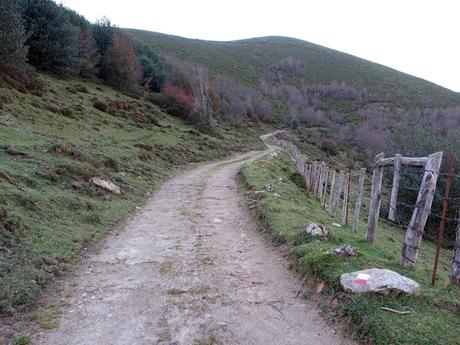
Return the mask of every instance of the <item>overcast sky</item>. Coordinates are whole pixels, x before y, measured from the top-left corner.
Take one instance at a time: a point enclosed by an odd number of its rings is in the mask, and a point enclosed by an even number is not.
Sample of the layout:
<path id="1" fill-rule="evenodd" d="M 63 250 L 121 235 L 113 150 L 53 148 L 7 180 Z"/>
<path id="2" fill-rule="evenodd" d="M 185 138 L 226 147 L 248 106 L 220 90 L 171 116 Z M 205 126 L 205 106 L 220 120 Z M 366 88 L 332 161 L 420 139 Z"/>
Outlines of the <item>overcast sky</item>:
<path id="1" fill-rule="evenodd" d="M 103 0 L 62 0 L 63 4 L 82 14 L 91 21 L 106 16 L 115 24 L 121 27 L 142 29 L 193 38 L 212 40 L 229 40 L 274 35 L 294 37 L 355 55 L 431 81 L 460 93 L 460 0 L 454 0 L 303 0 L 229 0 L 225 1 L 215 0 L 131 0 L 127 1 Z"/>

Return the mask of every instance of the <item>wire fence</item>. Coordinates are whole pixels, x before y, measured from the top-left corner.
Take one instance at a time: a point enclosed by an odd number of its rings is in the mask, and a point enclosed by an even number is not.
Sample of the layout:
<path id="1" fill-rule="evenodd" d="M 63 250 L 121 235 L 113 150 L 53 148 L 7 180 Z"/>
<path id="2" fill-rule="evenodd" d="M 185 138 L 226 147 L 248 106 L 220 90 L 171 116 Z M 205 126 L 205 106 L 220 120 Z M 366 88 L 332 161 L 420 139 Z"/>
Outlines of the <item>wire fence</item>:
<path id="1" fill-rule="evenodd" d="M 279 145 L 291 152 L 294 161 L 316 196 L 328 209 L 330 213 L 338 216 L 343 215 L 343 220 L 348 219 L 348 212 L 356 211 L 353 201 L 363 197 L 362 210 L 369 212 L 367 231 L 373 226 L 372 218 L 375 220 L 375 229 L 378 221 L 399 228 L 407 234 L 419 225 L 421 210 L 428 210 L 428 216 L 424 219 L 421 231 L 426 239 L 434 240 L 438 237 L 438 247 L 436 251 L 435 270 L 432 278 L 434 282 L 439 252 L 439 246 L 444 242 L 455 245 L 453 264 L 456 262 L 455 253 L 460 252 L 460 176 L 459 172 L 432 169 L 416 166 L 403 166 L 399 171 L 399 188 L 395 187 L 394 181 L 395 169 L 390 166 L 382 171 L 380 184 L 375 185 L 376 165 L 365 167 L 364 183 L 361 192 L 358 183 L 359 172 L 346 169 L 346 165 L 329 156 L 328 163 L 312 160 L 304 160 L 300 150 L 291 142 L 277 138 Z M 330 179 L 333 172 L 337 170 L 339 174 L 335 173 L 335 191 Z M 423 193 L 431 194 L 430 205 L 426 205 L 427 201 Z M 394 198 L 393 188 L 397 190 L 396 194 L 397 198 L 390 203 L 390 198 Z M 429 182 L 433 176 L 437 176 L 437 184 Z M 369 243 L 373 243 L 373 237 L 365 233 Z M 377 214 L 373 213 L 375 206 L 375 200 L 378 200 Z M 352 187 L 348 186 L 346 176 L 350 176 Z M 409 260 L 409 267 L 415 267 L 415 261 Z M 388 220 L 390 212 L 394 215 L 393 220 Z M 375 195 L 374 187 L 380 189 Z M 343 185 L 338 187 L 339 178 Z M 449 266 L 445 261 L 440 265 Z M 421 162 L 430 158 L 420 158 Z M 420 229 L 415 229 L 417 237 Z M 446 189 L 451 189 L 450 193 L 446 193 Z M 353 219 L 354 224 L 360 220 Z M 418 244 L 416 249 L 417 253 L 420 247 Z M 442 229 L 441 236 L 437 231 Z M 422 189 L 428 185 L 430 189 Z M 442 232 L 446 229 L 445 236 Z"/>

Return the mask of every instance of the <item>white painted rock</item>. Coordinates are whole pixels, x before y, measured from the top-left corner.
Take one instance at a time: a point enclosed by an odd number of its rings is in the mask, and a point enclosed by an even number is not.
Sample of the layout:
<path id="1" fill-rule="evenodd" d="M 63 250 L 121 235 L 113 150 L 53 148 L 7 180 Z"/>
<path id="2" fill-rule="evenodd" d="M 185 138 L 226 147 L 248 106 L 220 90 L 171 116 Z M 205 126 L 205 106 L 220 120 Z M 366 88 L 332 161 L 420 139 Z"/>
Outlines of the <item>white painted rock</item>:
<path id="1" fill-rule="evenodd" d="M 384 269 L 371 268 L 373 269 L 369 269 L 341 275 L 341 284 L 344 290 L 348 292 L 357 293 L 376 292 L 384 294 L 388 294 L 391 292 L 396 292 L 410 294 L 418 294 L 420 291 L 420 285 L 416 282 L 393 271 Z"/>
<path id="2" fill-rule="evenodd" d="M 342 245 L 334 247 L 330 249 L 329 250 L 330 253 L 335 254 L 341 256 L 350 257 L 354 257 L 357 255 L 357 251 L 356 248 L 350 245 L 345 245 L 347 244 L 343 245 Z"/>
<path id="3" fill-rule="evenodd" d="M 90 182 L 97 186 L 102 188 L 113 193 L 117 194 L 121 194 L 121 188 L 115 184 L 109 181 L 101 179 L 97 177 L 92 177 L 94 178 L 91 178 Z"/>
<path id="4" fill-rule="evenodd" d="M 318 225 L 314 223 L 312 223 L 307 227 L 306 232 L 309 234 L 313 236 L 327 236 L 328 234 L 328 230 L 321 225 Z"/>

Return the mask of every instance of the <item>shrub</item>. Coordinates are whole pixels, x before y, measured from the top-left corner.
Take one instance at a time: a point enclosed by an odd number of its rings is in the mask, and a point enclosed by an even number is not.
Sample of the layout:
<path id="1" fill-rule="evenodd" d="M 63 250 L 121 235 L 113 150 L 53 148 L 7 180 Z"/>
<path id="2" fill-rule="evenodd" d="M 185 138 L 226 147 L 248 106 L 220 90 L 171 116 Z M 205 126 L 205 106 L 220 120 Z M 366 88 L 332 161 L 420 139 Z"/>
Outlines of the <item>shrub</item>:
<path id="1" fill-rule="evenodd" d="M 100 100 L 96 100 L 93 105 L 95 108 L 103 112 L 107 112 L 108 108 L 109 108 L 108 104 L 104 101 Z"/>
<path id="2" fill-rule="evenodd" d="M 270 121 L 273 116 L 273 111 L 270 103 L 263 99 L 258 92 L 241 84 L 231 77 L 227 76 L 217 78 L 217 92 L 221 99 L 221 110 L 224 114 L 238 119 L 253 120 L 260 118 L 266 121 Z"/>
<path id="3" fill-rule="evenodd" d="M 338 146 L 336 142 L 330 139 L 326 139 L 322 141 L 321 146 L 321 150 L 332 155 L 337 155 L 339 150 Z"/>
<path id="4" fill-rule="evenodd" d="M 292 57 L 286 57 L 276 64 L 272 66 L 273 70 L 282 72 L 295 77 L 302 77 L 304 74 L 304 70 L 300 61 Z"/>
<path id="5" fill-rule="evenodd" d="M 166 83 L 162 94 L 157 94 L 152 97 L 151 100 L 167 112 L 172 115 L 178 116 L 186 119 L 188 117 L 195 107 L 195 103 L 192 95 L 188 93 L 182 88 L 174 85 L 170 81 L 166 82 Z"/>

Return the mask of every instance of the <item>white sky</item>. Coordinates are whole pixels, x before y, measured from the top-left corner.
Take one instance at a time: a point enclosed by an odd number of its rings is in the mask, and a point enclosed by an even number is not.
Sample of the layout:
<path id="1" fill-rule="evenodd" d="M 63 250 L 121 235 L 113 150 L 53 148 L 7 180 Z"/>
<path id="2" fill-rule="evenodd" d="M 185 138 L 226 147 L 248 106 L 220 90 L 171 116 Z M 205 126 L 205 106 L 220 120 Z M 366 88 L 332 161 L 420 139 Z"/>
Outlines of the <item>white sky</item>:
<path id="1" fill-rule="evenodd" d="M 63 4 L 77 11 L 91 21 L 106 16 L 115 24 L 121 27 L 142 29 L 193 38 L 212 40 L 229 40 L 274 35 L 294 37 L 322 45 L 367 59 L 431 81 L 460 93 L 460 0 L 292 0 L 226 0 L 160 0 L 62 0 Z"/>

